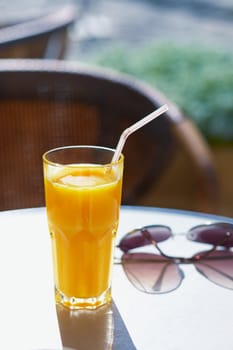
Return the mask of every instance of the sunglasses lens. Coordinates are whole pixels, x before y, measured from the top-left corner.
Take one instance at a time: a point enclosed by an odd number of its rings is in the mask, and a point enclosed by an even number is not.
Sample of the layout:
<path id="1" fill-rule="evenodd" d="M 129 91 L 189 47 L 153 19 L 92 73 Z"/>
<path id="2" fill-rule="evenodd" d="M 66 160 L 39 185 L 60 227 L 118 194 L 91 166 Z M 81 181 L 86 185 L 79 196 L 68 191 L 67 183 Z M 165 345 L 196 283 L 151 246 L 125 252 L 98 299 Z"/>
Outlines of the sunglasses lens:
<path id="1" fill-rule="evenodd" d="M 122 238 L 118 246 L 123 252 L 127 252 L 132 249 L 140 247 L 151 244 L 151 242 L 142 235 L 142 233 L 141 229 L 137 229 L 139 230 L 133 230 L 135 231 L 129 233 Z M 155 240 L 157 242 L 163 241 L 167 239 L 171 236 L 171 231 L 169 227 L 165 226 L 158 226 L 155 225 L 151 226 L 146 226 L 142 229 L 149 231 L 151 238 Z"/>
<path id="2" fill-rule="evenodd" d="M 131 283 L 139 290 L 143 292 L 154 294 L 160 294 L 169 292 L 179 287 L 183 278 L 183 273 L 175 263 L 169 259 L 155 254 L 143 253 L 129 253 L 123 255 L 122 260 L 124 271 L 128 278 Z"/>
<path id="3" fill-rule="evenodd" d="M 233 251 L 224 250 L 218 251 L 220 250 L 216 250 L 208 254 L 208 255 L 204 252 L 197 254 L 199 261 L 194 263 L 196 269 L 208 279 L 218 285 L 229 289 L 233 289 Z"/>
<path id="4" fill-rule="evenodd" d="M 187 237 L 189 239 L 196 242 L 205 243 L 227 247 L 232 247 L 233 245 L 233 225 L 229 223 L 212 223 L 214 224 L 207 225 L 203 225 L 197 226 L 193 228 L 188 232 Z"/>

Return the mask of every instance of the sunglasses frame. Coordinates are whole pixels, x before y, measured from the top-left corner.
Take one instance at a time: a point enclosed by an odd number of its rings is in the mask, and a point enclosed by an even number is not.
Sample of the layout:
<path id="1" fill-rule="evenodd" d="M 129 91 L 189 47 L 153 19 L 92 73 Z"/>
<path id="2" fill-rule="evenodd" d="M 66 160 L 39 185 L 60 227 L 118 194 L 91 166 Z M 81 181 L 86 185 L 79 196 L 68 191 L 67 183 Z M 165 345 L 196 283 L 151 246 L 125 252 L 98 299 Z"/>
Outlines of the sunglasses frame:
<path id="1" fill-rule="evenodd" d="M 233 245 L 229 246 L 228 238 L 233 237 L 233 232 L 226 231 L 224 235 L 224 239 L 217 244 L 195 240 L 190 238 L 191 237 L 190 233 L 196 229 L 204 228 L 210 229 L 213 225 L 217 225 L 220 227 L 230 225 L 233 231 L 233 225 L 231 224 L 218 222 L 218 223 L 199 225 L 193 227 L 186 233 L 186 238 L 194 242 L 202 243 L 212 245 L 212 248 L 195 254 L 191 257 L 185 258 L 187 257 L 172 256 L 165 254 L 158 245 L 158 242 L 164 241 L 174 236 L 170 227 L 163 225 L 152 225 L 144 226 L 139 229 L 135 229 L 125 235 L 120 241 L 119 245 L 117 246 L 123 253 L 120 261 L 114 263 L 123 265 L 126 275 L 131 283 L 139 290 L 149 293 L 148 291 L 138 288 L 129 276 L 125 269 L 126 262 L 124 260 L 126 257 L 133 256 L 129 251 L 133 250 L 133 249 L 146 246 L 151 244 L 157 249 L 160 255 L 152 253 L 147 254 L 151 257 L 162 257 L 167 259 L 167 263 L 176 265 L 177 271 L 179 274 L 179 281 L 175 287 L 163 292 L 154 291 L 150 294 L 161 294 L 173 291 L 180 286 L 184 277 L 184 273 L 180 268 L 179 264 L 193 264 L 198 272 L 210 281 L 224 288 L 233 289 L 233 286 L 229 287 L 223 284 L 214 281 L 203 272 L 197 264 L 201 264 L 207 268 L 209 268 L 225 277 L 231 281 L 233 281 L 233 277 L 224 272 L 219 270 L 214 267 L 206 264 L 209 261 L 228 260 L 233 258 L 233 253 L 230 249 Z M 141 245 L 128 249 L 122 243 L 133 235 L 139 233 L 140 233 L 139 237 L 142 236 Z M 167 229 L 169 234 L 163 239 L 155 240 L 148 230 L 153 228 L 163 228 Z M 212 256 L 210 255 L 216 252 L 221 256 Z M 145 253 L 135 253 L 138 255 L 145 256 Z M 221 252 L 228 253 L 225 255 L 221 255 Z M 140 259 L 133 262 L 139 263 Z M 140 260 L 145 264 L 146 260 Z M 221 250 L 217 249 L 219 247 L 223 248 Z M 160 280 L 161 276 L 157 279 Z M 140 242 L 140 238 L 137 243 Z"/>

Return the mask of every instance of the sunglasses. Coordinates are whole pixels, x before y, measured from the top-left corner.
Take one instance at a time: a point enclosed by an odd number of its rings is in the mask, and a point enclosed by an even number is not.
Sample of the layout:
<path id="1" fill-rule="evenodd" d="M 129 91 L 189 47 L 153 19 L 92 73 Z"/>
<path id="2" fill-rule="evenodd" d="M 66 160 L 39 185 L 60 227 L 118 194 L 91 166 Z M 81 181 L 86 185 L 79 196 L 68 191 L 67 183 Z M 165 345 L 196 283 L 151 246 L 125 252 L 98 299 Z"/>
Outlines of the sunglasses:
<path id="1" fill-rule="evenodd" d="M 198 272 L 210 281 L 222 287 L 233 289 L 233 252 L 230 247 L 233 247 L 233 224 L 220 222 L 211 224 L 196 226 L 187 231 L 186 238 L 194 242 L 202 243 L 212 245 L 212 247 L 208 250 L 200 252 L 189 258 L 181 257 L 176 257 L 165 254 L 158 245 L 158 243 L 166 240 L 173 236 L 170 226 L 156 225 L 146 226 L 128 233 L 121 239 L 118 247 L 123 253 L 120 262 L 114 262 L 122 265 L 125 273 L 131 283 L 140 291 L 153 294 L 160 294 L 170 292 L 178 288 L 182 282 L 184 275 L 183 271 L 179 267 L 180 264 L 193 264 Z M 148 245 L 152 245 L 158 250 L 159 254 L 139 252 L 131 252 L 132 249 L 143 247 Z"/>

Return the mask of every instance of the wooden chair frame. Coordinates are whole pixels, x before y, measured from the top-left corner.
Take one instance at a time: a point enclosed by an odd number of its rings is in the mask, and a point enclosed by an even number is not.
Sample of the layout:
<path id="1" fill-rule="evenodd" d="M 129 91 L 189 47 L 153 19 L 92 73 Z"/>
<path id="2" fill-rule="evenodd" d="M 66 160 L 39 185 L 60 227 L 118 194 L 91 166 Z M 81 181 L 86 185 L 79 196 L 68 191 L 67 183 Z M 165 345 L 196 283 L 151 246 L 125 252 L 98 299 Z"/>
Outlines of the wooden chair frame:
<path id="1" fill-rule="evenodd" d="M 38 58 L 59 59 L 64 58 L 67 46 L 68 38 L 68 32 L 71 26 L 73 25 L 77 18 L 77 11 L 75 7 L 71 5 L 67 5 L 50 13 L 46 13 L 30 20 L 26 20 L 15 24 L 6 25 L 0 28 L 0 58 Z"/>
<path id="2" fill-rule="evenodd" d="M 169 165 L 177 149 L 182 149 L 189 157 L 196 185 L 194 191 L 197 198 L 193 209 L 200 211 L 216 212 L 218 204 L 218 177 L 209 147 L 195 125 L 183 115 L 179 109 L 157 90 L 131 77 L 109 70 L 76 63 L 53 60 L 0 60 L 0 129 L 2 135 L 0 141 L 0 159 L 1 163 L 0 178 L 1 195 L 0 208 L 3 209 L 44 205 L 41 155 L 47 149 L 72 143 L 93 144 L 115 147 L 121 132 L 127 127 L 148 113 L 165 103 L 169 105 L 169 111 L 130 137 L 124 148 L 125 158 L 125 169 L 123 195 L 123 204 L 140 204 L 140 199 L 149 191 L 153 185 L 159 186 L 159 182 L 165 171 L 169 171 Z M 17 175 L 22 181 L 13 187 L 14 179 Z M 68 125 L 68 120 L 72 121 L 72 126 Z M 17 171 L 17 162 L 21 165 Z M 31 180 L 27 180 L 27 173 Z"/>

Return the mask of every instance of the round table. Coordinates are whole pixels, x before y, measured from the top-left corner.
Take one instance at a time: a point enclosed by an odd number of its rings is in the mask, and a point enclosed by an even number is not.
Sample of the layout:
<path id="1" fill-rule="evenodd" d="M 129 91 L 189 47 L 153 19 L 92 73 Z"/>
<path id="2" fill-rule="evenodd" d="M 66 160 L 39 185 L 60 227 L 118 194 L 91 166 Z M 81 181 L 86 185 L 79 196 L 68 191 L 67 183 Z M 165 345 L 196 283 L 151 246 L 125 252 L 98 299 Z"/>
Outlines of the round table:
<path id="1" fill-rule="evenodd" d="M 54 304 L 51 250 L 46 218 L 45 208 L 37 208 L 0 212 L 0 265 L 1 287 L 0 291 L 1 305 L 0 320 L 2 329 L 0 339 L 0 348 L 6 350 L 62 349 L 62 345 L 76 349 L 101 350 L 105 349 L 124 350 L 134 349 L 145 350 L 159 349 L 170 350 L 202 349 L 209 350 L 232 350 L 233 346 L 232 334 L 233 324 L 233 314 L 232 291 L 218 286 L 202 276 L 192 264 L 180 266 L 185 275 L 180 287 L 169 293 L 158 295 L 152 295 L 140 292 L 129 282 L 120 264 L 114 265 L 113 276 L 113 305 L 93 312 L 71 312 Z M 170 225 L 175 236 L 160 245 L 167 254 L 189 257 L 197 251 L 206 249 L 206 245 L 191 242 L 186 239 L 184 233 L 192 227 L 198 224 L 222 221 L 233 223 L 233 219 L 219 216 L 175 210 L 147 207 L 132 207 L 122 206 L 117 240 L 132 229 L 146 225 L 155 224 Z M 120 251 L 116 247 L 115 254 L 120 257 Z"/>

